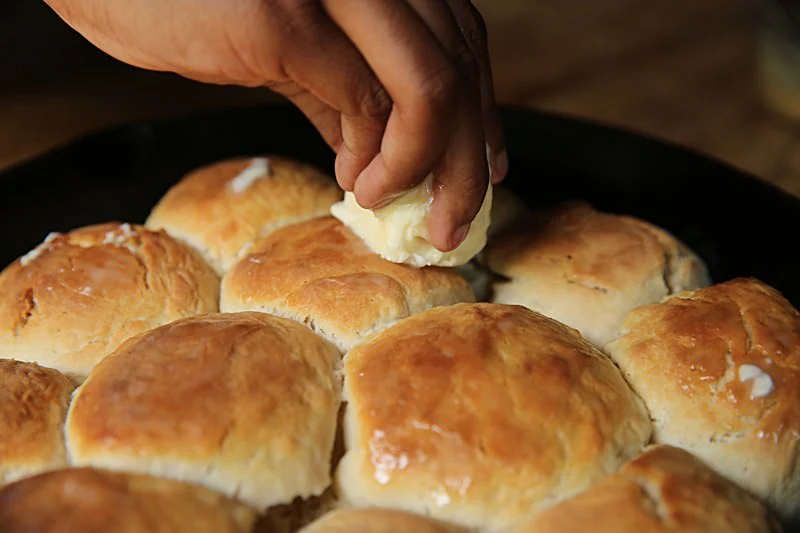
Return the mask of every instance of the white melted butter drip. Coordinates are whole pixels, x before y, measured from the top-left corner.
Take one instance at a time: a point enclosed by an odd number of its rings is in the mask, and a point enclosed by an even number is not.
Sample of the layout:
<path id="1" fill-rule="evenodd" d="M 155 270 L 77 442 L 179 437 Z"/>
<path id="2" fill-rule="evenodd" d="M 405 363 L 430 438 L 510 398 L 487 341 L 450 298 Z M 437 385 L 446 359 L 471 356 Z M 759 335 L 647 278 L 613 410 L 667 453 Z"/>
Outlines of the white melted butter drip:
<path id="1" fill-rule="evenodd" d="M 752 400 L 769 395 L 774 389 L 774 383 L 770 376 L 757 366 L 748 364 L 744 364 L 739 367 L 738 373 L 740 382 L 745 382 L 752 381 L 752 387 L 750 395 Z"/>
<path id="2" fill-rule="evenodd" d="M 249 165 L 230 181 L 229 185 L 233 192 L 238 194 L 243 192 L 259 179 L 269 176 L 271 172 L 269 161 L 267 158 L 254 158 Z"/>
<path id="3" fill-rule="evenodd" d="M 46 237 L 42 243 L 41 243 L 32 250 L 20 258 L 20 262 L 21 266 L 25 266 L 38 257 L 43 252 L 47 249 L 50 243 L 58 237 L 61 234 L 56 232 L 50 232 Z"/>
<path id="4" fill-rule="evenodd" d="M 445 507 L 451 503 L 451 498 L 446 489 L 440 487 L 432 493 L 433 500 L 435 505 L 439 508 Z"/>
<path id="5" fill-rule="evenodd" d="M 386 449 L 385 443 L 380 442 L 385 438 L 385 432 L 376 429 L 373 433 L 373 437 L 370 441 L 371 460 L 375 470 L 373 476 L 376 481 L 382 485 L 389 483 L 394 472 L 399 470 L 403 470 L 408 467 L 409 459 L 407 455 L 403 453 L 395 453 L 391 448 Z"/>
<path id="6" fill-rule="evenodd" d="M 111 244 L 119 246 L 124 245 L 129 238 L 136 234 L 128 223 L 123 223 L 115 230 L 107 232 L 102 243 L 103 244 Z"/>

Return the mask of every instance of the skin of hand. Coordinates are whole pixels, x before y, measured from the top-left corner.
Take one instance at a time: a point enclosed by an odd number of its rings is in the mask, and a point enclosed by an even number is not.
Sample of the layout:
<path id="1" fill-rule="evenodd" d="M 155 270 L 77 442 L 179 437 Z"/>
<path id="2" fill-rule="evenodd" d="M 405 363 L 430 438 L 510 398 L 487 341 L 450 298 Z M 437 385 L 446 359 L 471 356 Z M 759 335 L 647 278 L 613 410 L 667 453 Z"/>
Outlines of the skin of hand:
<path id="1" fill-rule="evenodd" d="M 336 179 L 344 190 L 353 192 L 362 208 L 380 208 L 433 173 L 436 177 L 429 223 L 432 244 L 443 251 L 451 250 L 461 242 L 480 207 L 489 180 L 485 146 L 489 145 L 494 183 L 504 179 L 508 165 L 504 139 L 496 111 L 485 29 L 481 15 L 468 0 L 45 0 L 61 18 L 101 50 L 126 63 L 150 70 L 171 72 L 206 83 L 265 86 L 287 97 L 305 114 L 336 153 Z"/>

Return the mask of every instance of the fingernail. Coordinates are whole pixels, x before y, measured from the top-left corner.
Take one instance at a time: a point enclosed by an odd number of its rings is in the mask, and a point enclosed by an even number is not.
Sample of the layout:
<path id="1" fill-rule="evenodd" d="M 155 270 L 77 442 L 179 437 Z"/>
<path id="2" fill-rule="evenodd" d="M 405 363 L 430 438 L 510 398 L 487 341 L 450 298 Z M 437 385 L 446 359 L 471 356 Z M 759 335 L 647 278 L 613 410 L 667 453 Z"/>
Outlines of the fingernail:
<path id="1" fill-rule="evenodd" d="M 342 147 L 335 160 L 335 174 L 338 182 L 342 189 L 348 192 L 352 192 L 356 181 L 351 171 L 352 163 L 352 155 L 346 147 Z"/>
<path id="2" fill-rule="evenodd" d="M 467 235 L 470 228 L 470 224 L 468 223 L 456 229 L 451 238 L 451 249 L 455 249 L 463 242 Z"/>
<path id="3" fill-rule="evenodd" d="M 348 192 L 353 192 L 353 188 L 357 182 L 346 173 L 347 166 L 346 155 L 341 151 L 336 157 L 333 169 L 336 174 L 336 180 L 341 188 Z"/>
<path id="4" fill-rule="evenodd" d="M 381 170 L 375 159 L 369 164 L 359 173 L 355 180 L 353 191 L 357 201 L 360 206 L 365 209 L 374 209 L 377 202 L 383 200 L 380 196 L 376 194 L 375 187 L 371 185 L 375 180 L 380 178 L 379 174 Z"/>
<path id="5" fill-rule="evenodd" d="M 494 166 L 494 172 L 492 178 L 492 183 L 497 183 L 503 180 L 507 173 L 509 165 L 507 152 L 505 149 L 497 155 L 495 159 Z"/>

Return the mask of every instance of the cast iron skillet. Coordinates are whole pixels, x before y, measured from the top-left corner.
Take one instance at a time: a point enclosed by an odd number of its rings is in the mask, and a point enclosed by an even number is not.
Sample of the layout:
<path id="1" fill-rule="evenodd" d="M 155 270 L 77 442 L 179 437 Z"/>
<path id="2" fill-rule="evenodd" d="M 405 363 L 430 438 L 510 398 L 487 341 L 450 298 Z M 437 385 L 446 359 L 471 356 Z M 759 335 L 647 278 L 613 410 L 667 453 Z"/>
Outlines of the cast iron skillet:
<path id="1" fill-rule="evenodd" d="M 534 206 L 567 199 L 585 199 L 602 209 L 637 215 L 664 227 L 692 246 L 708 263 L 715 282 L 739 276 L 755 276 L 781 290 L 796 306 L 800 303 L 800 280 L 793 260 L 795 233 L 800 227 L 800 200 L 718 162 L 641 136 L 591 123 L 519 109 L 503 109 L 511 166 L 507 183 Z M 142 222 L 158 199 L 183 173 L 199 165 L 230 156 L 272 152 L 300 158 L 332 172 L 333 155 L 309 123 L 292 106 L 274 105 L 264 107 L 213 112 L 169 121 L 133 125 L 95 134 L 0 174 L 0 268 L 36 245 L 47 233 L 110 220 Z"/>
<path id="2" fill-rule="evenodd" d="M 796 307 L 800 302 L 800 281 L 794 261 L 796 232 L 800 227 L 800 200 L 714 160 L 634 134 L 596 124 L 509 107 L 502 113 L 509 145 L 511 170 L 506 183 L 533 206 L 571 199 L 584 199 L 605 210 L 636 215 L 666 228 L 697 251 L 707 262 L 715 282 L 742 276 L 754 276 L 779 289 Z M 302 115 L 290 106 L 272 106 L 215 112 L 161 122 L 132 125 L 93 135 L 0 174 L 0 269 L 39 243 L 49 231 L 65 231 L 79 226 L 113 220 L 142 223 L 157 200 L 184 173 L 200 165 L 226 157 L 270 152 L 302 159 L 332 173 L 333 155 Z M 800 531 L 787 525 L 787 531 Z"/>

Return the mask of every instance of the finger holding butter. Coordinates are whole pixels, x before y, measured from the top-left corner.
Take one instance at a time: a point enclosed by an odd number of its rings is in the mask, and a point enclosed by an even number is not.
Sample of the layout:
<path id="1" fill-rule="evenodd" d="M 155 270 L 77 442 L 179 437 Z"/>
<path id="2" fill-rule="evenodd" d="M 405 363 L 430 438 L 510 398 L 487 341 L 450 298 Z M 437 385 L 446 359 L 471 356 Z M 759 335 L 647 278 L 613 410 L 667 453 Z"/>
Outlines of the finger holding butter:
<path id="1" fill-rule="evenodd" d="M 408 264 L 417 267 L 433 266 L 454 267 L 466 264 L 484 248 L 491 219 L 492 189 L 491 179 L 478 214 L 472 222 L 465 238 L 455 249 L 446 252 L 438 249 L 431 242 L 428 220 L 433 199 L 434 175 L 429 175 L 424 181 L 400 195 L 389 204 L 375 209 L 362 208 L 352 192 L 345 193 L 344 199 L 331 207 L 331 213 L 361 238 L 372 251 L 389 261 Z"/>

